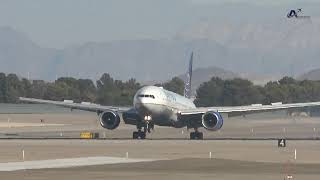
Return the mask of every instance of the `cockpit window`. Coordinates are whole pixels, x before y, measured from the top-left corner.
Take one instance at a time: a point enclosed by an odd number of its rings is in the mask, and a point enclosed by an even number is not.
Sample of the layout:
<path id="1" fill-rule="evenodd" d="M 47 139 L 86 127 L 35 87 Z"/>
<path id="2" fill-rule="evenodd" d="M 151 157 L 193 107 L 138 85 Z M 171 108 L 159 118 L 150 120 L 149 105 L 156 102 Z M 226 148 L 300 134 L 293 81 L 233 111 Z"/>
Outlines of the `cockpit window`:
<path id="1" fill-rule="evenodd" d="M 144 97 L 151 98 L 155 99 L 155 96 L 153 95 L 143 94 L 139 94 L 138 97 Z"/>

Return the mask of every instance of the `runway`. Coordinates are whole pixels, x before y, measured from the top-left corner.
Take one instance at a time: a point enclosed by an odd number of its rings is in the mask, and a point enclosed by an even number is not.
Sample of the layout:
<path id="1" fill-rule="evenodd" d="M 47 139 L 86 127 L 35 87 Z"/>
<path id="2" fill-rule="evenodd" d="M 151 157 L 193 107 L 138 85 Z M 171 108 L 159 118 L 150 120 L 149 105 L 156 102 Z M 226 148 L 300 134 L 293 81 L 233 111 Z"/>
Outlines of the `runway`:
<path id="1" fill-rule="evenodd" d="M 87 131 L 99 133 L 101 139 L 132 139 L 132 132 L 136 130 L 135 126 L 128 125 L 121 123 L 120 127 L 111 131 L 102 128 L 99 124 L 95 113 L 82 113 L 74 112 L 63 114 L 0 114 L 0 123 L 8 125 L 6 126 L 0 126 L 0 139 L 50 139 L 80 139 L 80 132 Z M 241 117 L 226 119 L 223 128 L 219 131 L 210 131 L 200 128 L 203 133 L 206 140 L 273 140 L 281 138 L 285 138 L 293 140 L 318 140 L 320 136 L 320 122 L 319 118 L 298 117 L 289 117 L 271 114 L 272 115 L 253 116 Z M 189 134 L 193 129 L 187 130 L 185 127 L 180 129 L 160 127 L 156 126 L 154 131 L 147 135 L 147 139 L 158 140 L 178 140 L 189 139 Z M 24 124 L 24 126 L 13 126 L 17 124 Z M 10 119 L 10 123 L 6 122 Z"/>
<path id="2" fill-rule="evenodd" d="M 200 141 L 276 141 L 280 139 L 283 139 L 291 141 L 319 141 L 320 137 L 301 137 L 303 138 L 297 137 L 289 137 L 289 138 L 280 136 L 282 137 L 266 137 L 262 138 L 258 137 L 259 138 L 251 137 L 253 138 L 232 137 L 225 137 L 209 138 L 205 138 L 201 140 L 197 140 Z M 60 136 L 52 137 L 27 137 L 21 136 L 17 134 L 3 134 L 1 135 L 0 136 L 0 141 L 3 140 L 84 140 L 83 138 L 77 137 L 58 137 Z M 147 140 L 158 141 L 169 140 L 176 141 L 189 140 L 189 138 L 148 138 L 141 140 L 137 139 L 136 141 L 149 141 Z M 132 138 L 96 138 L 92 139 L 84 139 L 88 141 L 98 140 L 102 141 L 113 140 L 121 140 L 125 141 L 128 140 L 132 140 Z M 191 140 L 194 141 L 198 141 L 196 140 Z"/>
<path id="3" fill-rule="evenodd" d="M 0 114 L 0 122 L 6 123 L 9 116 L 11 123 L 40 123 L 44 126 L 0 127 L 0 165 L 21 165 L 20 169 L 13 169 L 9 172 L 1 171 L 0 176 L 6 179 L 63 179 L 67 177 L 71 180 L 104 179 L 126 179 L 130 178 L 139 179 L 220 179 L 225 180 L 244 179 L 282 179 L 289 173 L 294 175 L 295 179 L 314 180 L 319 179 L 320 159 L 319 153 L 320 147 L 320 118 L 310 118 L 306 117 L 290 118 L 282 116 L 268 115 L 261 117 L 252 116 L 226 119 L 223 129 L 217 132 L 202 130 L 205 140 L 189 140 L 189 131 L 183 128 L 179 129 L 158 127 L 144 140 L 132 140 L 131 136 L 136 127 L 121 124 L 119 128 L 113 131 L 105 130 L 98 125 L 96 114 L 78 114 L 74 112 L 63 114 Z M 82 131 L 98 132 L 101 139 L 89 140 L 82 140 L 78 138 Z M 57 161 L 68 164 L 81 159 L 81 167 L 59 167 L 47 166 Z M 137 159 L 150 162 L 132 162 L 128 163 L 124 161 L 120 164 L 108 164 L 108 158 L 119 160 Z M 40 163 L 40 168 L 48 169 L 22 169 L 22 163 Z M 287 147 L 279 148 L 276 143 L 278 138 L 288 138 Z M 96 157 L 102 157 L 103 164 L 91 164 L 86 160 Z M 57 124 L 57 126 L 45 126 L 45 124 Z M 90 162 L 100 161 L 91 159 Z M 296 150 L 296 159 L 294 158 Z"/>
<path id="4" fill-rule="evenodd" d="M 230 180 L 236 178 L 241 180 L 249 179 L 253 179 L 259 176 L 259 179 L 283 179 L 286 167 L 289 166 L 291 170 L 286 173 L 292 173 L 297 178 L 316 180 L 319 176 L 320 160 L 319 153 L 320 141 L 297 141 L 289 142 L 287 148 L 278 148 L 276 142 L 268 141 L 192 141 L 188 140 L 170 141 L 165 140 L 149 141 L 119 140 L 94 141 L 80 140 L 4 140 L 0 142 L 0 165 L 6 165 L 9 161 L 10 166 L 23 162 L 22 155 L 22 150 L 25 150 L 25 162 L 40 162 L 40 168 L 50 168 L 48 169 L 41 169 L 25 168 L 20 166 L 20 170 L 9 172 L 0 172 L 0 176 L 7 179 L 18 179 L 26 176 L 30 179 L 62 179 L 66 177 L 71 180 L 100 179 L 126 179 L 133 177 L 136 179 L 161 179 L 165 178 L 174 179 L 215 179 Z M 104 164 L 96 165 L 91 164 L 87 161 L 83 161 L 80 167 L 71 167 L 47 166 L 58 160 L 65 163 L 64 159 L 73 161 L 79 158 L 85 159 L 88 157 L 101 157 Z M 136 162 L 116 164 L 109 164 L 104 161 L 102 157 L 115 157 L 116 160 L 120 159 L 125 161 L 127 154 L 129 159 L 152 160 L 151 162 Z M 297 159 L 294 159 L 294 150 L 297 149 Z"/>
<path id="5" fill-rule="evenodd" d="M 320 146 L 320 141 L 287 141 L 287 148 L 279 148 L 276 141 L 201 141 L 179 140 L 174 140 L 170 141 L 166 140 L 149 141 L 129 140 L 105 140 L 107 141 L 94 140 L 90 141 L 86 140 L 2 140 L 0 143 L 0 163 L 29 161 L 40 160 L 57 159 L 101 156 L 126 158 L 127 154 L 129 158 L 142 159 L 170 159 L 193 158 L 208 158 L 211 151 L 212 158 L 262 162 L 272 162 L 277 163 L 289 160 L 293 160 L 295 148 L 297 151 L 296 163 L 316 163 L 320 162 L 319 150 Z M 24 160 L 23 157 L 23 150 L 24 152 Z"/>
<path id="6" fill-rule="evenodd" d="M 16 162 L 0 163 L 0 172 L 3 171 L 14 171 L 23 170 L 38 169 L 59 168 L 67 168 L 71 167 L 88 166 L 98 165 L 113 164 L 131 163 L 138 162 L 143 162 L 154 161 L 156 160 L 144 159 L 134 159 L 124 158 L 114 157 L 98 156 L 96 157 L 92 157 L 72 158 L 56 159 L 44 160 L 24 161 L 20 162 Z"/>

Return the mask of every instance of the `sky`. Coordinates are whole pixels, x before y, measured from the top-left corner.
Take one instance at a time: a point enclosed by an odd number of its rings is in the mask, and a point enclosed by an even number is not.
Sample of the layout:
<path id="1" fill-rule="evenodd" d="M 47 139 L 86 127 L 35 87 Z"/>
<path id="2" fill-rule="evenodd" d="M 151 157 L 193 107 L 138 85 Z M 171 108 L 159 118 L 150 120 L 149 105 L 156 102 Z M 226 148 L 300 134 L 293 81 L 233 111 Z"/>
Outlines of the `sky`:
<path id="1" fill-rule="evenodd" d="M 0 26 L 9 26 L 19 31 L 27 34 L 29 38 L 38 44 L 43 47 L 56 48 L 60 49 L 88 42 L 101 42 L 119 40 L 150 39 L 169 39 L 174 37 L 176 33 L 189 26 L 199 21 L 207 20 L 222 21 L 226 20 L 238 22 L 245 21 L 259 21 L 264 18 L 270 19 L 283 17 L 289 9 L 296 8 L 301 8 L 312 15 L 317 15 L 320 3 L 315 0 L 296 1 L 298 0 L 258 0 L 260 1 L 248 0 L 0 0 Z"/>

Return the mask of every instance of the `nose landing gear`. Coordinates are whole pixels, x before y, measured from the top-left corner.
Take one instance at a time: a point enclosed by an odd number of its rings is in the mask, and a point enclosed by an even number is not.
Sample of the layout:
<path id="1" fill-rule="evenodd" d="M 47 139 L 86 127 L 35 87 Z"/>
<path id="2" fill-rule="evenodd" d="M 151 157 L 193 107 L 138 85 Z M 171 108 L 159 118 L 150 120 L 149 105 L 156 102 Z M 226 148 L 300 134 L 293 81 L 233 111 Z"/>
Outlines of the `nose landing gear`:
<path id="1" fill-rule="evenodd" d="M 133 139 L 145 139 L 146 135 L 147 134 L 143 131 L 139 130 L 134 132 L 133 133 Z"/>
<path id="2" fill-rule="evenodd" d="M 144 122 L 143 122 L 137 125 L 137 127 L 138 131 L 133 132 L 133 139 L 144 139 L 146 138 L 146 134 L 147 132 L 150 133 L 152 132 L 150 131 L 154 129 L 154 125 L 152 121 L 146 121 Z M 143 132 L 142 130 L 143 127 Z"/>
<path id="3" fill-rule="evenodd" d="M 144 128 L 146 132 L 147 131 L 149 133 L 151 133 L 151 130 L 155 129 L 154 128 L 154 124 L 153 123 L 148 121 L 147 123 L 146 121 L 146 124 Z"/>
<path id="4" fill-rule="evenodd" d="M 145 130 L 143 131 L 142 132 L 143 124 L 139 123 L 138 125 L 137 123 L 137 127 L 138 131 L 133 132 L 133 139 L 145 139 L 146 135 L 146 131 Z"/>

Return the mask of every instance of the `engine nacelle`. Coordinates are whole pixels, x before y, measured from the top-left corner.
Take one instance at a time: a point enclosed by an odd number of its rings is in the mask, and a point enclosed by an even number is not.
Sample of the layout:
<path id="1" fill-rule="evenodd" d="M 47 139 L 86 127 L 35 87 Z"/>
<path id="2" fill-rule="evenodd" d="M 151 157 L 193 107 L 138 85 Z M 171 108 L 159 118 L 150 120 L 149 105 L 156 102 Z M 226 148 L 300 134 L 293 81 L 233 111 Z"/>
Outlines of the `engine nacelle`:
<path id="1" fill-rule="evenodd" d="M 111 130 L 112 130 L 118 127 L 120 123 L 120 115 L 119 117 L 118 113 L 111 111 L 106 111 L 101 113 L 99 119 L 100 121 L 100 125 L 104 128 Z"/>
<path id="2" fill-rule="evenodd" d="M 205 129 L 212 131 L 216 131 L 220 129 L 223 125 L 223 119 L 220 113 L 216 112 L 209 111 L 211 112 L 205 112 L 207 113 L 203 114 L 202 119 L 202 124 Z"/>

